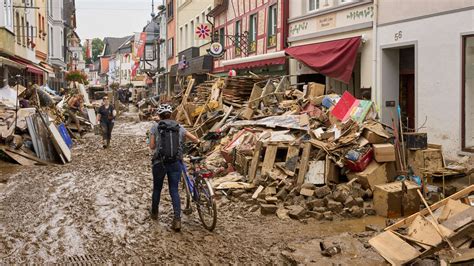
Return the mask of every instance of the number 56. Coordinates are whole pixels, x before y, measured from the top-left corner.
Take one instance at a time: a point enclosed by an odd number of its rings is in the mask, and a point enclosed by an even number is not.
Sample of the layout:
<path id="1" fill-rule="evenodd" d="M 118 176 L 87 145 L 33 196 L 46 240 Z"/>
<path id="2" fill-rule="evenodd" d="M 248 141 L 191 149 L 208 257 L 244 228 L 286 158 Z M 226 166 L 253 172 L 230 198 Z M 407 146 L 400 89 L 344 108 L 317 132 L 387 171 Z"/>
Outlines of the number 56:
<path id="1" fill-rule="evenodd" d="M 394 37 L 395 41 L 397 41 L 402 38 L 402 31 L 397 32 L 399 33 L 395 33 Z"/>

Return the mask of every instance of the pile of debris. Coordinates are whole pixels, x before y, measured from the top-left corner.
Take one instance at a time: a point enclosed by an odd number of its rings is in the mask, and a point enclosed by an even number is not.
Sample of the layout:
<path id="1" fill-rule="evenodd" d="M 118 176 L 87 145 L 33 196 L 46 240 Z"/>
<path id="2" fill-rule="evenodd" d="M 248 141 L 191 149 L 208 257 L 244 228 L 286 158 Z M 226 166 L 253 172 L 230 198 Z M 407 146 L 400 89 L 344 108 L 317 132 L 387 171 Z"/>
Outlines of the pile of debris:
<path id="1" fill-rule="evenodd" d="M 444 261 L 446 265 L 456 264 L 471 265 L 474 261 L 474 185 L 472 185 L 432 205 L 428 206 L 419 190 L 415 193 L 424 203 L 425 209 L 410 216 L 386 228 L 385 231 L 368 241 L 380 255 L 393 265 L 412 264 L 428 259 L 439 261 Z"/>
<path id="2" fill-rule="evenodd" d="M 13 88 L 7 86 L 0 89 L 0 158 L 10 161 L 16 162 L 22 165 L 44 165 L 53 162 L 57 162 L 66 163 L 72 160 L 71 154 L 72 140 L 76 135 L 73 131 L 76 127 L 70 128 L 66 125 L 67 113 L 64 106 L 72 95 L 78 93 L 83 94 L 88 118 L 83 118 L 78 116 L 83 129 L 92 129 L 96 122 L 95 111 L 90 105 L 88 94 L 84 85 L 76 83 L 71 83 L 70 95 L 59 96 L 53 91 L 46 87 L 40 87 L 34 84 L 28 88 L 18 85 Z"/>
<path id="3" fill-rule="evenodd" d="M 423 187 L 423 194 L 435 202 L 443 195 L 455 193 L 444 187 L 442 191 L 436 186 L 422 183 L 422 179 L 433 178 L 440 173 L 447 177 L 450 172 L 463 177 L 469 170 L 461 164 L 445 165 L 441 146 L 428 144 L 426 133 L 400 131 L 401 118 L 389 125 L 379 122 L 375 104 L 371 101 L 357 99 L 346 90 L 342 95 L 328 93 L 323 84 L 313 83 L 292 85 L 288 77 L 262 77 L 254 75 L 249 77 L 216 78 L 199 85 L 193 90 L 195 80 L 188 78 L 186 88 L 174 100 L 175 118 L 194 134 L 207 140 L 204 150 L 210 155 L 207 164 L 227 165 L 228 175 L 214 180 L 214 187 L 227 195 L 245 195 L 254 195 L 248 200 L 258 204 L 262 214 L 270 214 L 298 219 L 311 216 L 320 219 L 332 219 L 335 215 L 343 217 L 358 217 L 375 214 L 391 218 L 397 218 L 417 212 L 420 206 L 419 199 L 403 192 Z M 373 197 L 381 198 L 372 201 Z"/>

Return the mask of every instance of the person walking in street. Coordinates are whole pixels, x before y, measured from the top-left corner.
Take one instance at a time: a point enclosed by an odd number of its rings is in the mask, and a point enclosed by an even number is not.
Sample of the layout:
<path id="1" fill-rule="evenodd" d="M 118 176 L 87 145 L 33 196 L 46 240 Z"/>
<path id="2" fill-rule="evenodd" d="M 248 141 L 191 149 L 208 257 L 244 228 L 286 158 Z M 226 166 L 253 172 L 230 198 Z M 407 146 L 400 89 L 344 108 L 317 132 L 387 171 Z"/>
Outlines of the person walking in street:
<path id="1" fill-rule="evenodd" d="M 66 124 L 71 124 L 69 123 L 74 122 L 76 126 L 76 128 L 79 134 L 81 131 L 80 122 L 78 118 L 83 111 L 84 100 L 84 96 L 83 95 L 78 93 L 73 96 L 68 100 L 67 105 L 67 109 L 66 111 L 68 115 L 68 120 Z"/>
<path id="2" fill-rule="evenodd" d="M 152 161 L 153 189 L 152 196 L 151 217 L 154 221 L 158 219 L 160 197 L 165 175 L 167 175 L 168 179 L 169 192 L 171 197 L 174 214 L 174 218 L 172 224 L 172 229 L 179 232 L 181 228 L 181 206 L 179 192 L 179 182 L 181 178 L 181 170 L 179 162 L 183 157 L 183 146 L 186 138 L 191 140 L 196 143 L 200 142 L 199 138 L 190 133 L 175 121 L 171 119 L 172 107 L 167 104 L 161 104 L 158 109 L 159 119 L 150 130 L 149 148 L 154 150 Z"/>
<path id="3" fill-rule="evenodd" d="M 101 123 L 100 124 L 101 128 L 102 128 L 103 140 L 103 148 L 108 148 L 110 145 L 111 136 L 115 118 L 116 114 L 116 111 L 112 105 L 111 105 L 107 96 L 103 96 L 103 103 L 101 107 L 99 109 L 97 117 L 97 124 Z"/>

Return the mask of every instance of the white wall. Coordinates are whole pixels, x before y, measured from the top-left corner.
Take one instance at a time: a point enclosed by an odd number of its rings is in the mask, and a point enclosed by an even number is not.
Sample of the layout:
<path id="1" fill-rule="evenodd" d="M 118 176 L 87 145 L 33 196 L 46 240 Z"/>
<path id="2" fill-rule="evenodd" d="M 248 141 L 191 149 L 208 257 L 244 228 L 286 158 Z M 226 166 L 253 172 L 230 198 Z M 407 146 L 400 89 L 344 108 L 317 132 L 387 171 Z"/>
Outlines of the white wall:
<path id="1" fill-rule="evenodd" d="M 454 158 L 461 147 L 461 59 L 462 55 L 461 44 L 462 40 L 461 33 L 474 32 L 474 10 L 460 12 L 384 26 L 378 28 L 378 74 L 377 99 L 378 103 L 382 103 L 383 96 L 383 85 L 387 78 L 382 70 L 381 64 L 383 60 L 381 47 L 403 45 L 407 43 L 416 43 L 415 90 L 415 108 L 416 126 L 420 127 L 427 116 L 426 128 L 419 131 L 428 132 L 428 142 L 442 144 L 447 158 Z M 395 41 L 395 34 L 402 32 L 402 37 Z"/>

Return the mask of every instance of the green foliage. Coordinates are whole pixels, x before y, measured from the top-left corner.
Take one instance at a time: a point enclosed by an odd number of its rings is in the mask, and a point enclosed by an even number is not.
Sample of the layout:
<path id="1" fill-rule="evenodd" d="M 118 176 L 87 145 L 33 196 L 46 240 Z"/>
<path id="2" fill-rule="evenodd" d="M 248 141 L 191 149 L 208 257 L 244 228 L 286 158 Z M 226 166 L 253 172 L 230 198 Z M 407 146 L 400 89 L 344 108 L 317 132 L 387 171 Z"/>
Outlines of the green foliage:
<path id="1" fill-rule="evenodd" d="M 88 80 L 87 75 L 79 71 L 71 71 L 66 74 L 66 80 L 69 82 L 78 82 L 86 85 L 88 84 Z"/>
<path id="2" fill-rule="evenodd" d="M 94 38 L 92 41 L 92 60 L 95 61 L 96 61 L 98 57 L 102 52 L 104 48 L 104 43 L 101 39 L 97 38 Z"/>

